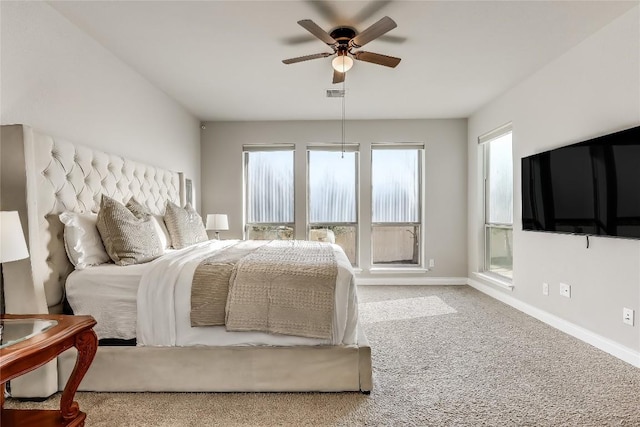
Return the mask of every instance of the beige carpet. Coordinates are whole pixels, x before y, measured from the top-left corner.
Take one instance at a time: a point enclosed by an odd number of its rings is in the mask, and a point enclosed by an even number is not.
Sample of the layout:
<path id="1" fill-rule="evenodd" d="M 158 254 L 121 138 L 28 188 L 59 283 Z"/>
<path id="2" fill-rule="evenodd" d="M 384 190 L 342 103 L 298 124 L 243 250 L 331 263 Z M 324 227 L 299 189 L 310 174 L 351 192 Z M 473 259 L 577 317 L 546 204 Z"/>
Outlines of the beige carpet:
<path id="1" fill-rule="evenodd" d="M 81 409 L 88 413 L 87 426 L 303 426 L 400 426 L 640 426 L 640 370 L 465 286 L 402 287 L 363 287 L 359 289 L 362 315 L 373 352 L 374 390 L 369 397 L 358 393 L 310 394 L 102 393 L 77 393 Z M 6 407 L 57 407 L 59 395 L 41 404 L 8 402 Z"/>

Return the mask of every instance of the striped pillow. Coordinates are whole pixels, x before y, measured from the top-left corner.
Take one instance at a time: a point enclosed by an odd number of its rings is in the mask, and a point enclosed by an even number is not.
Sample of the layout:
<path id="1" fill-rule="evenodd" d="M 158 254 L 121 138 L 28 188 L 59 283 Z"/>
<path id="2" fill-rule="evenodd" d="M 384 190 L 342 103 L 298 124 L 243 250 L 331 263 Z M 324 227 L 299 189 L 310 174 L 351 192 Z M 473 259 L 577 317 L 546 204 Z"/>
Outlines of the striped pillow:
<path id="1" fill-rule="evenodd" d="M 121 203 L 107 196 L 102 195 L 101 204 L 97 219 L 97 227 L 109 257 L 118 265 L 128 265 L 148 262 L 163 254 L 163 249 L 152 218 L 148 217 L 139 219 Z"/>

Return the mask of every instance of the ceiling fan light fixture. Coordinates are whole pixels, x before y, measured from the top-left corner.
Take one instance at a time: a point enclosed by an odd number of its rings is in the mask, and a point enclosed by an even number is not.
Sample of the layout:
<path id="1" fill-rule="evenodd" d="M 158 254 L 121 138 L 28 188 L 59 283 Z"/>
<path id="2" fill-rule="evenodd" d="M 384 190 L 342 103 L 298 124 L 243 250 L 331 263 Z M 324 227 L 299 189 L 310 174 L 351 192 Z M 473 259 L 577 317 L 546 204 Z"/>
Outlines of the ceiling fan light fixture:
<path id="1" fill-rule="evenodd" d="M 331 48 L 334 52 L 325 52 L 286 59 L 281 62 L 285 64 L 292 64 L 309 60 L 324 58 L 335 55 L 332 61 L 333 75 L 332 84 L 344 83 L 346 74 L 353 66 L 354 59 L 388 67 L 395 68 L 401 60 L 400 58 L 360 50 L 352 51 L 360 48 L 398 26 L 390 17 L 386 16 L 359 33 L 354 28 L 345 26 L 334 28 L 329 34 L 310 19 L 299 20 L 298 24 Z"/>
<path id="2" fill-rule="evenodd" d="M 344 73 L 348 71 L 352 68 L 354 62 L 352 58 L 346 55 L 339 55 L 332 60 L 332 66 L 337 72 Z"/>

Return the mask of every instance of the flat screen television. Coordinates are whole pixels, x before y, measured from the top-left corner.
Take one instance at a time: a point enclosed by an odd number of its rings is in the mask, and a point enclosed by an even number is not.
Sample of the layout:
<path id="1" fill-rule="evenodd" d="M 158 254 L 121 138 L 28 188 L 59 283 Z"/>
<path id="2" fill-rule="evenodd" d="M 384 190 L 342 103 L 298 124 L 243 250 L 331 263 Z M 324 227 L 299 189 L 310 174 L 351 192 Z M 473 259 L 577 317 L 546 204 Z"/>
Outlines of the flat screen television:
<path id="1" fill-rule="evenodd" d="M 522 158 L 522 217 L 523 229 L 527 230 L 640 239 L 640 126 Z"/>

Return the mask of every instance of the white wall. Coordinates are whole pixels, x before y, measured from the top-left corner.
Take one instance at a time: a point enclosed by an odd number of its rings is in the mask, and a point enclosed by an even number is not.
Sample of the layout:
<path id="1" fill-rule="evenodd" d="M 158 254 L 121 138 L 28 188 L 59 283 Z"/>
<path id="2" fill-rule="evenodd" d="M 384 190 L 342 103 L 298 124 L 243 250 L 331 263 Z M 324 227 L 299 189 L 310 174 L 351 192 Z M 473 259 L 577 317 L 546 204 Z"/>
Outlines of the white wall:
<path id="1" fill-rule="evenodd" d="M 466 277 L 466 251 L 467 237 L 466 222 L 467 164 L 466 151 L 467 131 L 465 118 L 448 120 L 398 120 L 348 121 L 346 127 L 347 141 L 360 143 L 360 265 L 365 276 L 370 265 L 371 184 L 370 177 L 371 164 L 370 145 L 375 142 L 425 142 L 426 258 L 435 258 L 436 268 L 421 276 L 442 277 Z M 227 238 L 242 238 L 243 196 L 243 178 L 242 145 L 266 143 L 296 143 L 296 191 L 295 214 L 297 224 L 305 224 L 306 148 L 308 143 L 340 142 L 340 121 L 288 121 L 284 122 L 208 122 L 202 134 L 202 178 L 203 182 L 202 203 L 203 213 L 225 213 L 229 215 L 230 231 L 221 234 Z M 305 230 L 304 226 L 296 228 L 297 238 L 304 238 Z"/>
<path id="2" fill-rule="evenodd" d="M 26 124 L 52 135 L 158 166 L 184 172 L 200 189 L 200 130 L 199 121 L 178 104 L 44 2 L 4 2 L 0 3 L 1 22 L 1 82 L 0 103 L 2 124 Z"/>
<path id="3" fill-rule="evenodd" d="M 522 157 L 604 134 L 638 125 L 640 120 L 640 12 L 636 7 L 584 41 L 573 49 L 477 112 L 469 120 L 468 154 L 469 164 L 469 235 L 468 272 L 471 278 L 482 263 L 482 194 L 481 161 L 477 144 L 477 137 L 507 122 L 513 122 L 514 190 L 514 288 L 512 292 L 497 289 L 519 300 L 636 351 L 640 351 L 640 326 L 630 327 L 622 324 L 622 307 L 630 307 L 640 313 L 640 241 L 592 237 L 590 248 L 586 249 L 586 237 L 522 231 L 521 214 L 521 186 L 520 165 Z M 559 296 L 559 281 L 571 284 L 571 300 Z M 542 282 L 550 283 L 550 296 L 542 296 Z"/>

